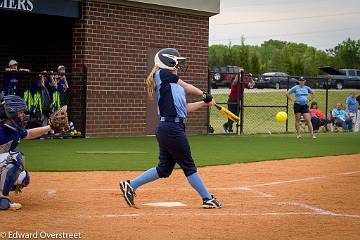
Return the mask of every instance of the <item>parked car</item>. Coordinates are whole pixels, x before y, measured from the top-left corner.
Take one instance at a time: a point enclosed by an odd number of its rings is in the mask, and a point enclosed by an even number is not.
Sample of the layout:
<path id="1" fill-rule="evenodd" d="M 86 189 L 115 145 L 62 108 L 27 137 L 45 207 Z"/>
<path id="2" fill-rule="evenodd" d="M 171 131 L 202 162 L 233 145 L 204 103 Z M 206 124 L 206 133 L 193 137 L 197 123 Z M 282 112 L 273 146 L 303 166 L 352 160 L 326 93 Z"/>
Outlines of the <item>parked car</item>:
<path id="1" fill-rule="evenodd" d="M 294 86 L 298 83 L 297 79 L 291 77 L 287 74 L 282 72 L 270 72 L 262 74 L 257 80 L 256 83 L 256 87 L 259 88 L 276 88 L 274 89 L 290 88 Z"/>
<path id="2" fill-rule="evenodd" d="M 245 70 L 241 67 L 237 66 L 224 66 L 222 67 L 215 67 L 210 70 L 210 75 L 211 85 L 214 89 L 220 86 L 222 86 L 229 87 L 232 81 L 238 77 L 240 72 Z"/>
<path id="3" fill-rule="evenodd" d="M 360 88 L 360 70 L 358 69 L 341 69 L 337 70 L 336 68 L 329 66 L 325 66 L 323 67 L 319 67 L 319 69 L 323 71 L 329 75 L 320 75 L 318 76 L 319 80 L 319 85 L 323 87 L 324 88 L 328 87 L 329 88 L 334 88 L 338 89 L 347 88 Z M 328 80 L 327 85 L 326 84 L 326 80 Z"/>

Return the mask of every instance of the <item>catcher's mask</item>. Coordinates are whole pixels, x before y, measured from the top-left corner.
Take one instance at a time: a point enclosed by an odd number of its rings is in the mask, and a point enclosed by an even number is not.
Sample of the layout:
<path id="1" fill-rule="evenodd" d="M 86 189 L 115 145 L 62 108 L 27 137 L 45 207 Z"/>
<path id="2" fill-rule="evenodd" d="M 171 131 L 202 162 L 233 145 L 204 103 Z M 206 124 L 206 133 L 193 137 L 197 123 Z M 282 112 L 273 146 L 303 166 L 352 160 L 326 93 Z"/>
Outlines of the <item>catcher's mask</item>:
<path id="1" fill-rule="evenodd" d="M 171 70 L 175 70 L 180 69 L 186 71 L 187 67 L 186 62 L 185 63 L 186 58 L 181 56 L 179 52 L 176 49 L 172 48 L 164 48 L 166 49 L 162 49 L 155 55 L 154 60 L 155 63 L 159 68 Z"/>
<path id="2" fill-rule="evenodd" d="M 22 112 L 26 113 L 28 109 L 26 104 L 22 98 L 18 96 L 12 95 L 7 95 L 9 96 L 4 96 L 1 101 L 1 104 L 4 112 L 7 118 L 11 120 L 16 126 L 17 127 L 23 128 L 25 124 L 27 118 L 25 114 L 23 118 L 19 118 L 18 113 Z"/>

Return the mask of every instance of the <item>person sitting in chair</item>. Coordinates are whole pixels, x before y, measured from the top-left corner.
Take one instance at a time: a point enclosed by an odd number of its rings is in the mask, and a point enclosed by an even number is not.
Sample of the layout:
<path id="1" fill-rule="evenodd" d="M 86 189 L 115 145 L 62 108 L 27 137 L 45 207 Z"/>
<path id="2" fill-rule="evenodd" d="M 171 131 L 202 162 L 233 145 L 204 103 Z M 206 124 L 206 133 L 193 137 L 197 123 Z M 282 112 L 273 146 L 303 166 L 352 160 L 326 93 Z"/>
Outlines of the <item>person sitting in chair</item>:
<path id="1" fill-rule="evenodd" d="M 321 126 L 325 126 L 326 131 L 330 131 L 330 126 L 328 125 L 330 122 L 330 121 L 326 119 L 324 115 L 318 108 L 317 102 L 313 101 L 311 104 L 310 108 L 311 120 L 313 127 L 314 131 L 318 131 Z"/>
<path id="2" fill-rule="evenodd" d="M 334 123 L 334 124 L 342 127 L 344 131 L 352 131 L 352 120 L 348 113 L 344 110 L 342 109 L 342 105 L 341 103 L 337 103 L 336 106 L 336 108 L 332 110 L 331 116 Z"/>

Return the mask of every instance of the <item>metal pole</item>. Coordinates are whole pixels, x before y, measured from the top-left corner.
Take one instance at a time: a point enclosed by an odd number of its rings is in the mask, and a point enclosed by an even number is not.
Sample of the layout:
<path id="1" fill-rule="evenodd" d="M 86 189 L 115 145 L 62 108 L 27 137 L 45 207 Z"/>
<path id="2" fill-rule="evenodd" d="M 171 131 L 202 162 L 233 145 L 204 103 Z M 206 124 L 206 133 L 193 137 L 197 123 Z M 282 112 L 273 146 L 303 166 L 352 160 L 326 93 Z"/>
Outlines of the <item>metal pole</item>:
<path id="1" fill-rule="evenodd" d="M 286 112 L 288 116 L 289 108 L 289 100 L 286 96 Z M 288 77 L 287 91 L 288 91 L 290 83 L 290 77 Z M 288 117 L 286 120 L 286 132 L 288 132 Z"/>
<path id="2" fill-rule="evenodd" d="M 243 115 L 244 106 L 243 108 L 244 102 L 244 89 L 243 85 L 244 75 L 244 71 L 241 71 L 240 74 L 240 91 L 237 93 L 242 95 L 240 95 L 240 99 L 236 100 L 238 101 L 238 107 L 240 111 L 240 134 L 243 134 L 243 122 L 244 122 L 243 118 L 244 114 Z M 238 83 L 239 85 L 239 82 Z"/>
<path id="3" fill-rule="evenodd" d="M 326 89 L 326 103 L 325 110 L 326 108 L 325 116 L 327 120 L 328 118 L 328 83 L 329 79 L 331 82 L 331 77 L 330 75 L 327 79 L 326 77 L 326 85 L 325 83 Z"/>
<path id="4" fill-rule="evenodd" d="M 236 101 L 237 107 L 236 111 L 239 113 L 240 113 L 241 109 L 240 109 L 240 94 L 239 96 L 240 92 L 241 78 L 241 72 L 236 74 L 237 81 L 236 85 L 237 91 Z M 236 124 L 236 135 L 239 135 L 239 128 L 240 126 L 237 122 Z M 231 88 L 232 82 L 231 84 L 230 82 L 230 90 Z M 240 110 L 239 112 L 239 108 Z M 230 91 L 231 93 L 231 90 Z"/>
<path id="5" fill-rule="evenodd" d="M 211 94 L 211 73 L 209 68 L 208 70 L 208 81 L 207 92 Z M 210 108 L 207 108 L 207 134 L 209 134 L 210 126 Z"/>

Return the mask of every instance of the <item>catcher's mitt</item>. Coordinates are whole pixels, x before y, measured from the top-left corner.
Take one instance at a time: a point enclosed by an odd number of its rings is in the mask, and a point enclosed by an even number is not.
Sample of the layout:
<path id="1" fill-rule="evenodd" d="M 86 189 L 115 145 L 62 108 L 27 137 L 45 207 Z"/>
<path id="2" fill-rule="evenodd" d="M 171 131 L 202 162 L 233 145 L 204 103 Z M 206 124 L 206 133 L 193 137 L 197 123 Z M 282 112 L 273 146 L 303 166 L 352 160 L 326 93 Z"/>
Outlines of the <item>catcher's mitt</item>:
<path id="1" fill-rule="evenodd" d="M 67 114 L 67 107 L 66 105 L 64 106 L 52 114 L 51 115 L 49 118 L 49 124 L 52 130 L 59 132 L 66 131 L 70 130 L 69 126 Z"/>

